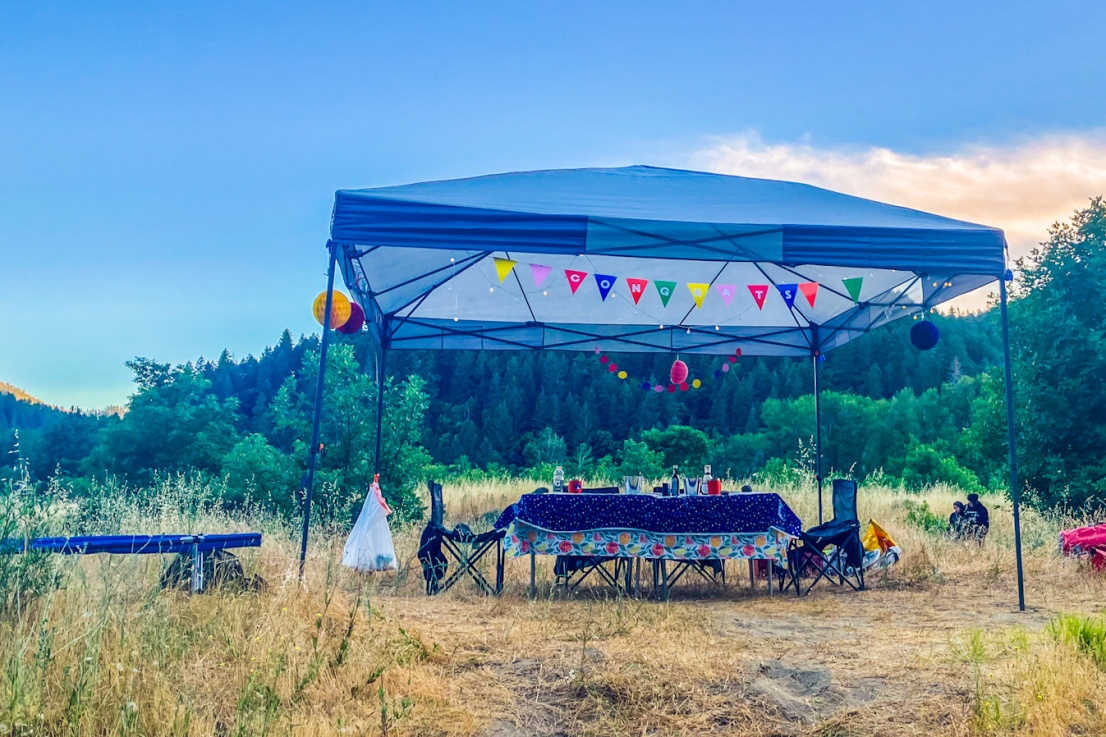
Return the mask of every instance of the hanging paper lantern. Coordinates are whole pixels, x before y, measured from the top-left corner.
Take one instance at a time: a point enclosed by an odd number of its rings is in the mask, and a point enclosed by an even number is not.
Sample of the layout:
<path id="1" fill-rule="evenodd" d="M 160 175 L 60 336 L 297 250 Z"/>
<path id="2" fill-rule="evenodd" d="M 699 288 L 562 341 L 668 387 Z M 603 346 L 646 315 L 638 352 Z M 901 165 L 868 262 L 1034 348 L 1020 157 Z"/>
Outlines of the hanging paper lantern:
<path id="1" fill-rule="evenodd" d="M 677 358 L 672 365 L 670 371 L 670 379 L 672 384 L 678 385 L 686 381 L 689 371 L 687 364 Z"/>
<path id="2" fill-rule="evenodd" d="M 675 393 L 677 387 L 673 384 L 669 384 L 666 390 L 670 393 Z"/>
<path id="3" fill-rule="evenodd" d="M 737 356 L 729 356 L 727 361 L 731 364 L 736 364 L 737 360 Z"/>
<path id="4" fill-rule="evenodd" d="M 660 393 L 664 392 L 665 388 L 662 384 L 658 384 L 653 387 L 653 388 L 656 393 Z"/>
<path id="5" fill-rule="evenodd" d="M 735 351 L 735 355 L 737 356 L 741 356 L 742 354 L 742 350 L 741 348 L 737 348 Z"/>
<path id="6" fill-rule="evenodd" d="M 688 391 L 689 387 L 689 384 L 685 381 L 686 382 L 682 382 L 679 386 L 681 391 L 684 392 Z"/>
<path id="7" fill-rule="evenodd" d="M 351 314 L 348 320 L 343 325 L 338 328 L 338 332 L 345 334 L 354 334 L 360 331 L 364 323 L 364 313 L 361 307 L 356 302 L 350 301 Z"/>
<path id="8" fill-rule="evenodd" d="M 605 355 L 604 355 L 600 357 L 600 362 L 604 364 L 608 363 L 609 359 L 609 357 Z"/>
<path id="9" fill-rule="evenodd" d="M 608 367 L 609 372 L 614 373 L 618 372 L 617 364 L 613 363 L 610 363 Z"/>
<path id="10" fill-rule="evenodd" d="M 628 373 L 624 370 L 620 371 L 619 371 L 617 375 L 620 380 L 624 380 L 628 377 Z"/>
<path id="11" fill-rule="evenodd" d="M 717 380 L 718 379 L 722 377 L 723 373 L 721 370 L 716 369 L 714 372 L 714 376 Z"/>
<path id="12" fill-rule="evenodd" d="M 334 329 L 339 328 L 349 320 L 351 315 L 351 309 L 350 302 L 344 294 L 338 291 L 333 291 L 329 328 Z M 319 294 L 314 302 L 313 311 L 315 318 L 320 324 L 325 326 L 324 317 L 326 310 L 327 291 Z"/>
<path id="13" fill-rule="evenodd" d="M 725 373 L 729 372 L 731 366 L 727 363 L 722 365 L 721 372 Z"/>
<path id="14" fill-rule="evenodd" d="M 691 385 L 694 389 L 698 389 L 701 387 L 702 383 L 700 379 L 694 379 L 691 384 Z"/>
<path id="15" fill-rule="evenodd" d="M 648 391 L 651 390 L 651 386 L 650 382 L 646 381 L 642 383 L 641 387 L 644 391 Z"/>
<path id="16" fill-rule="evenodd" d="M 910 333 L 910 339 L 913 345 L 920 350 L 927 351 L 933 348 L 939 342 L 939 330 L 935 324 L 927 320 L 923 320 L 912 327 Z"/>

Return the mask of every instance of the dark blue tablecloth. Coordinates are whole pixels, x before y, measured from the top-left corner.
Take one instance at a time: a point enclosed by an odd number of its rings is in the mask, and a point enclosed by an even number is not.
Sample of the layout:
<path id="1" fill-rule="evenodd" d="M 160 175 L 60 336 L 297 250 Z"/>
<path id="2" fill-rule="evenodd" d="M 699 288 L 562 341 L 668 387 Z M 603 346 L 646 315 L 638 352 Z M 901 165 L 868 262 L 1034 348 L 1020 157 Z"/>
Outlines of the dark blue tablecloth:
<path id="1" fill-rule="evenodd" d="M 505 510 L 496 523 L 496 528 L 505 528 L 517 518 L 537 528 L 557 532 L 608 529 L 628 530 L 680 534 L 708 533 L 712 534 L 766 532 L 773 526 L 795 536 L 801 532 L 801 521 L 779 495 L 771 493 L 733 494 L 718 496 L 658 497 L 651 494 L 524 494 L 518 502 Z"/>

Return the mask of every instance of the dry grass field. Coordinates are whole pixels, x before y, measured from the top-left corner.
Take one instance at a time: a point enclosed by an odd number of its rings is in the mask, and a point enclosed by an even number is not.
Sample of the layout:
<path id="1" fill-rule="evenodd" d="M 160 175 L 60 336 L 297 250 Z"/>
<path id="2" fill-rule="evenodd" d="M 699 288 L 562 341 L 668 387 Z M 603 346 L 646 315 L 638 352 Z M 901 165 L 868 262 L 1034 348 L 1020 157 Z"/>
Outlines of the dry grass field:
<path id="1" fill-rule="evenodd" d="M 135 533 L 265 529 L 263 549 L 242 553 L 248 569 L 266 580 L 262 591 L 194 596 L 158 588 L 163 561 L 155 556 L 52 558 L 62 585 L 0 625 L 0 734 L 97 735 L 419 735 L 509 737 L 524 735 L 1072 735 L 1106 735 L 1106 651 L 1059 634 L 1063 614 L 1103 616 L 1106 579 L 1056 556 L 1056 534 L 1063 521 L 1025 513 L 1027 612 L 1017 612 L 1010 505 L 991 497 L 993 532 L 982 548 L 953 542 L 905 523 L 904 501 L 927 501 L 936 512 L 946 512 L 955 496 L 945 488 L 914 496 L 887 489 L 861 488 L 861 517 L 879 520 L 905 549 L 905 559 L 888 572 L 870 577 L 870 590 L 857 594 L 820 586 L 810 597 L 767 596 L 762 584 L 750 592 L 747 575 L 732 575 L 726 588 L 680 584 L 668 602 L 621 598 L 598 586 L 570 596 L 551 592 L 552 561 L 542 559 L 540 595 L 528 598 L 528 560 L 508 560 L 506 591 L 489 599 L 463 584 L 437 598 L 423 596 L 415 552 L 418 530 L 396 531 L 402 566 L 397 574 L 363 576 L 338 567 L 344 531 L 319 530 L 313 538 L 304 582 L 298 582 L 295 533 L 269 520 L 229 517 L 212 509 L 184 514 L 178 501 L 187 490 L 168 488 L 151 507 L 119 502 L 110 526 Z M 481 520 L 535 485 L 519 484 L 445 486 L 450 522 Z M 816 500 L 810 489 L 778 489 L 806 522 L 816 518 Z"/>

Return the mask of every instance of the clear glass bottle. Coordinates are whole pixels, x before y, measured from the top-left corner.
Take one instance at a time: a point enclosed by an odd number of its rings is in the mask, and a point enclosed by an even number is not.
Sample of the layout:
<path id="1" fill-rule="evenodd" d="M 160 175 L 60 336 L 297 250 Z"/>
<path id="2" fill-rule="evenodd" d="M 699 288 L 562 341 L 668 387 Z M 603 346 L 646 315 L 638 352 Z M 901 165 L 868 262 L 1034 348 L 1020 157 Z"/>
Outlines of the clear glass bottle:
<path id="1" fill-rule="evenodd" d="M 554 472 L 553 479 L 553 491 L 556 493 L 561 493 L 565 491 L 564 476 L 564 471 L 561 466 L 557 466 Z"/>

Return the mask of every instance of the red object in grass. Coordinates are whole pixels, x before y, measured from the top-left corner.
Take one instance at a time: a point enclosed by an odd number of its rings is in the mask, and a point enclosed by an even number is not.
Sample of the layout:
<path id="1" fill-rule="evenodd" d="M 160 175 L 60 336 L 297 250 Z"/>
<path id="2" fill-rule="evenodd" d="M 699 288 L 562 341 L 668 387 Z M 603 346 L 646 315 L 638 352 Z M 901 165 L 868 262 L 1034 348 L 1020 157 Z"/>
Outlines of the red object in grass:
<path id="1" fill-rule="evenodd" d="M 1088 555 L 1092 566 L 1098 570 L 1106 570 L 1106 524 L 1097 525 L 1061 531 L 1059 535 L 1061 551 L 1064 555 L 1073 556 Z"/>

